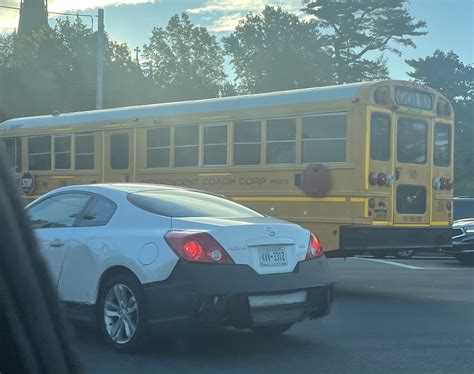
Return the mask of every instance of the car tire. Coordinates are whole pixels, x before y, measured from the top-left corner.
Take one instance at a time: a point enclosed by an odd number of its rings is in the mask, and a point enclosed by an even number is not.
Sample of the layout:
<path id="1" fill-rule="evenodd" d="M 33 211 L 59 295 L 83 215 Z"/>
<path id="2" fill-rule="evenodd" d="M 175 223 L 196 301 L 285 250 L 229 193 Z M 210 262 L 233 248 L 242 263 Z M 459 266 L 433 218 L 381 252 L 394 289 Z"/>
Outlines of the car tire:
<path id="1" fill-rule="evenodd" d="M 387 255 L 385 253 L 381 252 L 377 252 L 373 251 L 375 252 L 370 252 L 373 257 L 379 259 L 387 258 L 386 257 Z"/>
<path id="2" fill-rule="evenodd" d="M 413 257 L 415 253 L 415 250 L 413 249 L 404 249 L 402 250 L 398 250 L 394 252 L 394 254 L 395 258 L 400 259 L 409 259 Z"/>
<path id="3" fill-rule="evenodd" d="M 105 281 L 101 288 L 99 299 L 97 314 L 99 326 L 106 340 L 111 346 L 117 350 L 127 352 L 134 352 L 143 345 L 147 337 L 147 322 L 144 305 L 145 305 L 142 289 L 140 284 L 133 276 L 126 274 L 119 274 Z"/>
<path id="4" fill-rule="evenodd" d="M 293 325 L 293 323 L 281 323 L 277 324 L 260 326 L 253 326 L 252 329 L 254 333 L 264 336 L 272 336 L 281 334 L 289 330 Z"/>

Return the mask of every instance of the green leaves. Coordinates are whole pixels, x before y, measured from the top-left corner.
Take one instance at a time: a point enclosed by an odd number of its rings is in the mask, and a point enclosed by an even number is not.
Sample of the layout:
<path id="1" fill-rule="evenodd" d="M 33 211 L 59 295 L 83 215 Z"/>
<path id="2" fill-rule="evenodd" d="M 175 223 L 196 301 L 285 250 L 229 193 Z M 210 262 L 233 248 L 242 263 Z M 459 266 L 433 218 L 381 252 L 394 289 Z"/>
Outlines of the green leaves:
<path id="1" fill-rule="evenodd" d="M 345 1 L 323 0 L 317 0 L 308 4 L 305 9 L 306 13 L 314 17 L 316 26 L 322 33 L 324 42 L 323 46 L 331 51 L 331 56 L 335 64 L 336 72 L 335 80 L 339 83 L 346 83 L 374 79 L 389 78 L 385 60 L 382 54 L 373 60 L 368 60 L 366 56 L 373 53 L 388 51 L 401 55 L 402 51 L 398 48 L 398 44 L 404 47 L 416 47 L 411 37 L 426 34 L 424 21 L 415 21 L 405 7 L 407 0 L 349 0 Z"/>
<path id="2" fill-rule="evenodd" d="M 233 33 L 223 39 L 225 50 L 229 56 L 234 67 L 240 92 L 247 93 L 256 93 L 292 89 L 322 85 L 333 81 L 333 71 L 328 52 L 323 49 L 319 34 L 312 21 L 303 21 L 295 15 L 284 12 L 280 7 L 274 8 L 268 6 L 259 14 L 248 14 L 238 25 Z"/>
<path id="3" fill-rule="evenodd" d="M 184 13 L 172 17 L 165 28 L 154 28 L 148 44 L 144 46 L 143 56 L 145 60 L 144 64 L 146 76 L 153 80 L 158 89 L 157 101 L 175 101 L 217 97 L 226 83 L 226 75 L 224 71 L 224 53 L 215 36 L 211 35 L 205 28 L 193 25 L 188 16 Z"/>

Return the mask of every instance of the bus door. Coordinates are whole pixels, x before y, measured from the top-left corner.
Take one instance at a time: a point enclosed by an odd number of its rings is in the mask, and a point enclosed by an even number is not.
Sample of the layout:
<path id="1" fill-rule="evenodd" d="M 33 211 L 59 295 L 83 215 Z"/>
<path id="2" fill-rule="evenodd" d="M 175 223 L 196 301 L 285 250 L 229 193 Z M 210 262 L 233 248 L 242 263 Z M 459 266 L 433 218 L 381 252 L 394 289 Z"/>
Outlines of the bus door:
<path id="1" fill-rule="evenodd" d="M 431 193 L 431 140 L 431 120 L 415 116 L 396 114 L 394 117 L 394 172 L 393 195 L 393 223 L 411 225 L 430 223 Z"/>
<path id="2" fill-rule="evenodd" d="M 104 157 L 104 182 L 132 182 L 134 178 L 134 168 L 132 154 L 134 141 L 133 136 L 134 135 L 132 130 L 126 129 L 128 130 L 113 130 L 105 132 Z"/>

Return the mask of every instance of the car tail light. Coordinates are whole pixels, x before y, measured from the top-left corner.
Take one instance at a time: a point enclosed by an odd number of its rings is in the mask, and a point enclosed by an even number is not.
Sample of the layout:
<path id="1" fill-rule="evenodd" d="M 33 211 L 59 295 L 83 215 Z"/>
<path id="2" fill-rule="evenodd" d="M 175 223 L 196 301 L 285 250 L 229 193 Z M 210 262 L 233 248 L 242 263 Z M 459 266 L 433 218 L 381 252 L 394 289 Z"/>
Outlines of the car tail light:
<path id="1" fill-rule="evenodd" d="M 436 190 L 442 189 L 441 188 L 441 184 L 442 186 L 441 179 L 440 177 L 434 177 L 432 181 L 432 187 Z"/>
<path id="2" fill-rule="evenodd" d="M 165 239 L 170 246 L 178 256 L 188 261 L 193 262 L 220 264 L 233 264 L 233 261 L 225 250 L 209 233 L 189 231 L 170 231 L 165 235 Z"/>
<path id="3" fill-rule="evenodd" d="M 309 260 L 314 259 L 323 255 L 323 249 L 321 244 L 318 238 L 312 233 L 310 235 L 310 240 L 305 260 Z"/>

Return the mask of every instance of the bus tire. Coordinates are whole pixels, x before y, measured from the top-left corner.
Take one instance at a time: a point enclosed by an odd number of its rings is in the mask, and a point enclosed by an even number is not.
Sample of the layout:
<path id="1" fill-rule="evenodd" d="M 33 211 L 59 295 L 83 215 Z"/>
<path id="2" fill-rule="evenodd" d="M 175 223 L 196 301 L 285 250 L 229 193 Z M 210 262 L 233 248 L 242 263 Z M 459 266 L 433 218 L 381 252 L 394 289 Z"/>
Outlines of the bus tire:
<path id="1" fill-rule="evenodd" d="M 395 258 L 400 259 L 409 259 L 413 257 L 415 253 L 415 250 L 413 249 L 401 249 L 403 250 L 398 250 L 394 252 L 394 254 Z"/>
<path id="2" fill-rule="evenodd" d="M 373 257 L 379 259 L 381 259 L 386 258 L 387 254 L 383 252 L 379 252 L 373 251 L 374 252 L 370 252 Z"/>

